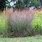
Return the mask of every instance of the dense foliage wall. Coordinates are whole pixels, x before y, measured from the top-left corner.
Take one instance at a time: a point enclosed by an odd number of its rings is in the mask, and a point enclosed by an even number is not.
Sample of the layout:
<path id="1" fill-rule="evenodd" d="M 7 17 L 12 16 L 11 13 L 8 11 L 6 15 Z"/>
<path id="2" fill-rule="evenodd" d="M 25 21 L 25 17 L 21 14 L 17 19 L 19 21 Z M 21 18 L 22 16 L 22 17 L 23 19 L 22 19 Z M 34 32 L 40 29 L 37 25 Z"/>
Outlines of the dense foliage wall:
<path id="1" fill-rule="evenodd" d="M 37 7 L 41 6 L 42 1 L 40 0 L 20 0 L 16 1 L 18 0 L 12 1 L 12 0 L 8 2 L 8 0 L 7 1 L 7 2 L 6 6 L 9 7 L 20 8 L 29 7 L 33 6 L 37 8 Z"/>
<path id="2" fill-rule="evenodd" d="M 7 3 L 5 1 L 7 0 L 0 0 L 0 10 L 3 11 L 6 6 L 5 4 Z"/>
<path id="3" fill-rule="evenodd" d="M 42 6 L 42 0 L 0 0 L 0 9 L 2 10 L 7 7 L 9 8 L 13 7 L 14 8 L 22 8 L 29 7 L 33 6 L 37 8 L 37 7 Z"/>

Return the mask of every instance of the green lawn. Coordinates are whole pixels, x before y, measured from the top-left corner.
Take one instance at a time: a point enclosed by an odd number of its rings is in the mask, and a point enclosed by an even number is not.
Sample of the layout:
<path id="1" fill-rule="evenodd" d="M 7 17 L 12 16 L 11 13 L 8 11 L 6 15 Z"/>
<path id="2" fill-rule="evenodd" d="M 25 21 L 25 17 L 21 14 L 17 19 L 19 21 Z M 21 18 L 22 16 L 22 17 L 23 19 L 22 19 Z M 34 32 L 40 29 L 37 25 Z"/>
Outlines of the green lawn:
<path id="1" fill-rule="evenodd" d="M 19 38 L 21 37 L 13 38 L 0 38 L 0 42 L 42 42 L 42 36 L 35 36 L 33 37 L 23 37 Z"/>

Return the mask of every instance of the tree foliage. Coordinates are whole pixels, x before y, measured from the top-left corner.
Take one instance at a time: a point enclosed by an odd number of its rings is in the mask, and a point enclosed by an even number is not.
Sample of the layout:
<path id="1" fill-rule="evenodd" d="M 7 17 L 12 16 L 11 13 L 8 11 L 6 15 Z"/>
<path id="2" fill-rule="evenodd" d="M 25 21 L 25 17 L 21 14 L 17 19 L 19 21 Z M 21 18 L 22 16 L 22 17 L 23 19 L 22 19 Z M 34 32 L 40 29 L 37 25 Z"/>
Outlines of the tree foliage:
<path id="1" fill-rule="evenodd" d="M 18 0 L 17 4 L 16 2 L 16 7 L 26 7 L 35 6 L 36 8 L 40 6 L 41 6 L 41 4 L 40 0 Z"/>
<path id="2" fill-rule="evenodd" d="M 3 11 L 6 6 L 5 4 L 7 3 L 5 1 L 7 0 L 0 0 L 0 10 Z"/>
<path id="3" fill-rule="evenodd" d="M 16 3 L 16 8 L 24 8 L 25 5 L 24 4 L 21 0 L 17 0 L 19 1 Z"/>
<path id="4" fill-rule="evenodd" d="M 40 0 L 41 6 L 42 4 L 42 0 Z"/>
<path id="5" fill-rule="evenodd" d="M 0 3 L 0 10 L 1 8 L 4 9 L 6 7 L 11 7 L 9 8 L 13 7 L 18 8 L 22 8 L 26 7 L 35 6 L 37 9 L 37 7 L 42 5 L 42 0 L 20 0 L 16 1 L 18 0 L 13 1 L 11 0 L 10 2 L 7 0 L 1 0 Z M 10 4 L 12 1 L 14 5 L 12 7 Z"/>
<path id="6" fill-rule="evenodd" d="M 31 0 L 23 0 L 23 1 L 27 8 L 29 5 Z"/>
<path id="7" fill-rule="evenodd" d="M 31 6 L 35 6 L 36 7 L 40 6 L 40 0 L 31 0 Z"/>

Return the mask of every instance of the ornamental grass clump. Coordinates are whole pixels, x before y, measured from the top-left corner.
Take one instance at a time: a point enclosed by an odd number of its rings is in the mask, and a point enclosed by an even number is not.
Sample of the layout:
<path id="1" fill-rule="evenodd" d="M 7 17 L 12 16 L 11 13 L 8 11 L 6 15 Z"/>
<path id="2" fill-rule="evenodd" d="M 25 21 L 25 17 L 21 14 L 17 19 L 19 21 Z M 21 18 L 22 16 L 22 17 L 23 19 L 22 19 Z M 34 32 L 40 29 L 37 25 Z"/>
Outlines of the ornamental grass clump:
<path id="1" fill-rule="evenodd" d="M 13 36 L 16 37 L 24 37 L 33 35 L 32 32 L 33 32 L 31 26 L 29 22 L 25 20 L 20 20 L 22 21 L 16 20 L 18 21 L 11 21 L 11 23 L 9 23 L 10 27 L 11 28 L 8 28 L 9 33 L 9 37 Z"/>

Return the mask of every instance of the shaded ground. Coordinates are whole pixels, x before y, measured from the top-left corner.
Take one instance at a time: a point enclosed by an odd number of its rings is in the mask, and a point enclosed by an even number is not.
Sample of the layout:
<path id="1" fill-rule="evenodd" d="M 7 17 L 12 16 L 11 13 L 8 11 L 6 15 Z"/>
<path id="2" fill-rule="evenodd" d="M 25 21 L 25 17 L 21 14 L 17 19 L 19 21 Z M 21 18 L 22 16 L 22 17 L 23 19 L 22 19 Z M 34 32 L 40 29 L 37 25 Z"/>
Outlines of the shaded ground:
<path id="1" fill-rule="evenodd" d="M 22 37 L 20 38 L 21 37 L 17 38 L 0 38 L 0 42 L 42 42 L 42 36 L 38 35 L 40 36 L 28 37 Z"/>

